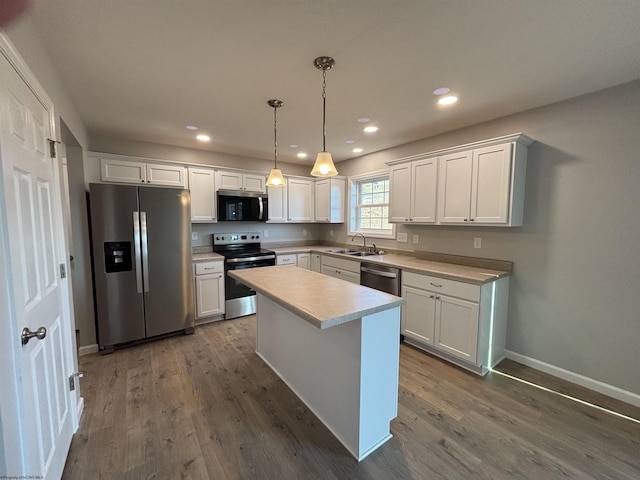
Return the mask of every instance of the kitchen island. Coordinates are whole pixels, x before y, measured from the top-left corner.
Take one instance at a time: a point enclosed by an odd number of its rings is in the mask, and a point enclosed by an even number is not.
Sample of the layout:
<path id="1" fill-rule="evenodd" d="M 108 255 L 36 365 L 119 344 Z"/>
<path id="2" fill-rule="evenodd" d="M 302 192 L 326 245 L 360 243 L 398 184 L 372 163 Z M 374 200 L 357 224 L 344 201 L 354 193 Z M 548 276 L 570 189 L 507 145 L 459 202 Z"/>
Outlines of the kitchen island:
<path id="1" fill-rule="evenodd" d="M 393 436 L 390 431 L 390 421 L 397 416 L 400 318 L 400 307 L 405 302 L 402 298 L 321 274 L 292 266 L 274 266 L 231 271 L 229 275 L 257 291 L 257 353 L 332 432 L 359 462 Z"/>

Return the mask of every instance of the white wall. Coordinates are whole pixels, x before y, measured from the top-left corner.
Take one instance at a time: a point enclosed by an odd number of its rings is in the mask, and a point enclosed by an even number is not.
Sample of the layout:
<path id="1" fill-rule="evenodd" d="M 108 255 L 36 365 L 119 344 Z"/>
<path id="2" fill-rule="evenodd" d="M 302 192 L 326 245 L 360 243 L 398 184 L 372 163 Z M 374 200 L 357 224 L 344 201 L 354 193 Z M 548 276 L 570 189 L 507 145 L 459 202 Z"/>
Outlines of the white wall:
<path id="1" fill-rule="evenodd" d="M 640 80 L 631 83 L 434 137 L 339 164 L 340 174 L 351 175 L 384 168 L 384 161 L 520 131 L 537 141 L 529 148 L 524 226 L 516 228 L 401 226 L 399 231 L 420 234 L 420 244 L 380 241 L 375 243 L 391 248 L 410 249 L 510 260 L 515 264 L 510 288 L 507 348 L 515 353 L 640 395 L 640 216 Z M 482 237 L 482 249 L 472 249 L 475 236 Z M 344 227 L 332 240 L 347 241 Z M 322 239 L 331 240 L 325 231 Z"/>

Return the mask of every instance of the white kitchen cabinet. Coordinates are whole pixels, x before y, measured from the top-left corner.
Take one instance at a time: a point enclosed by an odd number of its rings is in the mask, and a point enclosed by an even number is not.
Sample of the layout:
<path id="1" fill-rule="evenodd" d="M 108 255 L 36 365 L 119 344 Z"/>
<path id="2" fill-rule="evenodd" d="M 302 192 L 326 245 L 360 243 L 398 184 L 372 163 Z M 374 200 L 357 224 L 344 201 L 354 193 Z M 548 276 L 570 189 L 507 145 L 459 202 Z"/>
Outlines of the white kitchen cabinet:
<path id="1" fill-rule="evenodd" d="M 330 256 L 326 255 L 322 255 L 321 266 L 321 273 L 357 284 L 360 284 L 360 262 Z"/>
<path id="2" fill-rule="evenodd" d="M 346 182 L 345 178 L 333 177 L 332 178 L 315 180 L 315 221 L 329 223 L 344 223 L 344 205 L 346 186 Z"/>
<path id="3" fill-rule="evenodd" d="M 215 181 L 215 171 L 211 169 L 189 167 L 188 171 L 189 179 L 189 187 L 191 195 L 191 223 L 212 223 L 216 221 L 216 204 Z"/>
<path id="4" fill-rule="evenodd" d="M 504 358 L 506 337 L 506 318 L 508 291 L 508 276 L 482 285 L 477 285 L 409 272 L 403 272 L 402 281 L 402 295 L 406 300 L 406 305 L 402 307 L 401 332 L 406 342 L 430 352 L 478 373 L 483 374 Z"/>
<path id="5" fill-rule="evenodd" d="M 221 318 L 225 311 L 225 299 L 224 264 L 222 260 L 194 263 L 196 307 L 196 324 L 201 323 L 205 323 L 215 317 Z"/>
<path id="6" fill-rule="evenodd" d="M 112 183 L 124 183 L 141 184 L 182 188 L 187 188 L 187 168 L 183 166 L 160 163 L 154 163 L 121 159 L 100 158 L 101 170 L 101 181 Z"/>
<path id="7" fill-rule="evenodd" d="M 526 165 L 526 145 L 515 141 L 507 143 L 491 145 L 441 156 L 440 161 L 438 209 L 438 223 L 445 224 L 522 226 Z"/>
<path id="8" fill-rule="evenodd" d="M 393 165 L 390 170 L 390 222 L 397 223 L 432 224 L 436 222 L 436 214 L 438 157 L 420 159 L 409 162 Z"/>
<path id="9" fill-rule="evenodd" d="M 268 201 L 269 215 L 269 222 L 274 223 L 286 223 L 290 222 L 311 223 L 314 219 L 314 181 L 295 177 L 285 177 L 287 182 L 286 187 L 268 187 L 269 203 Z"/>
<path id="10" fill-rule="evenodd" d="M 289 222 L 312 222 L 314 219 L 314 181 L 300 178 L 290 177 L 287 180 L 287 195 L 288 199 L 287 206 L 287 218 Z"/>
<path id="11" fill-rule="evenodd" d="M 278 254 L 276 258 L 276 265 L 296 265 L 297 263 L 297 258 L 296 254 Z"/>
<path id="12" fill-rule="evenodd" d="M 298 254 L 297 255 L 297 265 L 299 268 L 303 268 L 308 270 L 311 268 L 310 259 L 310 253 L 300 253 Z"/>
<path id="13" fill-rule="evenodd" d="M 216 190 L 237 190 L 261 193 L 265 193 L 266 176 L 257 174 L 245 173 L 234 171 L 229 171 L 219 170 L 216 174 Z"/>
<path id="14" fill-rule="evenodd" d="M 321 272 L 322 265 L 321 263 L 322 255 L 317 253 L 311 253 L 310 260 L 310 270 L 317 272 Z"/>

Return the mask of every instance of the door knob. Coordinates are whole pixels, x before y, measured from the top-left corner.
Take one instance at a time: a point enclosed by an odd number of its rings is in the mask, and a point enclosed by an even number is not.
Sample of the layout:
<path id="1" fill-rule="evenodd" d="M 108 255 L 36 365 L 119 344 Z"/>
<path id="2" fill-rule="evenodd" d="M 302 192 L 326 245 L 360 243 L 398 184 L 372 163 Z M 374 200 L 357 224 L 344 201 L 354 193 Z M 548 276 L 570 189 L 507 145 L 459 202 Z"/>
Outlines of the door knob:
<path id="1" fill-rule="evenodd" d="M 29 327 L 25 327 L 22 331 L 21 338 L 23 346 L 27 344 L 31 338 L 36 337 L 39 339 L 43 339 L 46 337 L 47 331 L 45 327 L 40 327 L 34 332 L 30 331 Z"/>

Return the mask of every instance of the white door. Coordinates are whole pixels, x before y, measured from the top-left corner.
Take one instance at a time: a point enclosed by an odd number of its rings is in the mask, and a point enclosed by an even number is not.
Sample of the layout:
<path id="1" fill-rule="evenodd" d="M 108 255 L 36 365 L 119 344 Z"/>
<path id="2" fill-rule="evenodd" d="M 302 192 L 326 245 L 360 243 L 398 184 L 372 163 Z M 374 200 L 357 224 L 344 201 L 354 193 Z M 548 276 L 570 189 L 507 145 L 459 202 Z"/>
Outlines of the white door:
<path id="1" fill-rule="evenodd" d="M 21 438 L 3 439 L 4 448 L 19 456 L 22 471 L 7 473 L 25 478 L 60 478 L 73 432 L 73 401 L 68 389 L 69 368 L 73 345 L 68 280 L 60 279 L 60 263 L 66 264 L 60 188 L 56 165 L 50 158 L 48 140 L 50 136 L 52 108 L 43 104 L 4 57 L 0 54 L 0 159 L 2 166 L 2 194 L 0 208 L 6 209 L 0 216 L 2 223 L 0 233 L 8 239 L 6 262 L 3 266 L 2 279 L 8 288 L 11 301 L 9 325 L 3 323 L 3 330 L 12 333 L 11 347 L 15 353 L 16 383 L 2 388 L 16 387 Z M 25 327 L 34 332 L 44 326 L 47 335 L 43 339 L 33 338 L 22 347 L 19 335 Z"/>

